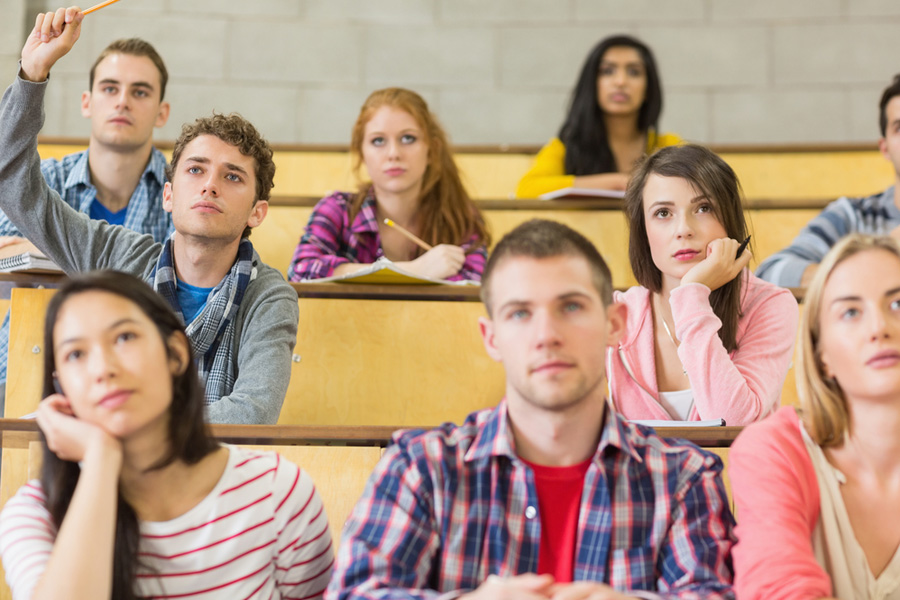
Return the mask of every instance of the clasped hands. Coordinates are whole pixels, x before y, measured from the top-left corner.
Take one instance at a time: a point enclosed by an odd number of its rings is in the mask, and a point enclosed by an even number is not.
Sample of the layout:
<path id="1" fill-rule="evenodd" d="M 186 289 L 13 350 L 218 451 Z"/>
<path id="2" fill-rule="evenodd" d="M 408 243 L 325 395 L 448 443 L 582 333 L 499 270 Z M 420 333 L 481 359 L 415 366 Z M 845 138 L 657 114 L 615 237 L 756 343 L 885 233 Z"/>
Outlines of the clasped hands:
<path id="1" fill-rule="evenodd" d="M 460 600 L 604 600 L 634 600 L 633 596 L 628 596 L 602 583 L 584 581 L 569 583 L 556 583 L 552 575 L 523 574 L 505 578 L 494 575 L 489 576 L 475 591 L 461 596 Z"/>

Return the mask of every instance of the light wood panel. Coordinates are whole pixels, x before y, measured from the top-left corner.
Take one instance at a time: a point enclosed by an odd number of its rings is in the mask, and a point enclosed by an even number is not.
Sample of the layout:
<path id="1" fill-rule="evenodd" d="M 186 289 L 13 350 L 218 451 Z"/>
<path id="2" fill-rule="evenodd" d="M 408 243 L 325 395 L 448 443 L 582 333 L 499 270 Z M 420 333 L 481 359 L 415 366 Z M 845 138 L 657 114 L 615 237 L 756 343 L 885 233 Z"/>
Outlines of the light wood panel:
<path id="1" fill-rule="evenodd" d="M 736 170 L 747 197 L 787 199 L 814 198 L 835 198 L 845 195 L 865 196 L 883 189 L 892 184 L 895 176 L 892 167 L 873 146 L 872 151 L 748 152 L 725 152 L 720 155 Z M 352 174 L 349 154 L 338 152 L 292 152 L 276 151 L 276 190 L 278 194 L 323 196 L 336 189 L 354 190 L 359 180 Z M 454 156 L 471 197 L 479 199 L 511 199 L 518 182 L 534 161 L 532 154 L 458 153 Z"/>
<path id="2" fill-rule="evenodd" d="M 490 228 L 494 244 L 519 224 L 533 218 L 550 219 L 566 224 L 584 235 L 595 244 L 610 266 L 614 287 L 626 287 L 636 284 L 627 258 L 628 234 L 623 213 L 618 210 L 550 210 L 548 205 L 548 210 L 511 210 L 489 209 L 482 211 Z M 252 233 L 251 240 L 263 261 L 285 275 L 291 259 L 308 220 L 312 209 L 308 207 L 280 206 L 270 206 L 266 220 Z"/>
<path id="3" fill-rule="evenodd" d="M 798 330 L 794 350 L 791 367 L 788 372 L 785 382 L 782 389 L 781 402 L 781 406 L 792 406 L 799 407 L 800 405 L 796 382 L 799 360 L 799 340 L 800 334 L 798 325 Z M 799 305 L 801 324 L 805 308 L 805 304 L 801 302 Z"/>
<path id="4" fill-rule="evenodd" d="M 721 153 L 722 158 L 732 166 L 742 184 L 746 196 L 752 198 L 777 198 L 781 199 L 810 198 L 837 198 L 841 196 L 866 196 L 884 189 L 894 183 L 895 176 L 892 165 L 874 148 L 870 151 L 840 151 L 769 153 Z"/>
<path id="5" fill-rule="evenodd" d="M 11 292 L 10 325 L 10 338 L 8 360 L 5 411 L 5 417 L 20 417 L 35 411 L 41 398 L 44 349 L 43 342 L 44 316 L 51 298 L 56 292 L 52 289 L 38 289 L 16 288 Z"/>
<path id="6" fill-rule="evenodd" d="M 584 211 L 561 211 L 543 210 L 539 211 L 517 210 L 485 210 L 485 217 L 490 226 L 495 242 L 518 225 L 528 220 L 536 218 L 558 221 L 580 232 L 595 245 L 609 266 L 614 287 L 620 288 L 629 287 L 636 284 L 628 260 L 628 230 L 623 212 L 618 210 Z"/>
<path id="7" fill-rule="evenodd" d="M 751 265 L 754 269 L 761 261 L 788 246 L 807 223 L 822 211 L 816 209 L 759 209 L 745 211 L 745 215 L 752 237 L 752 244 L 754 255 Z"/>
<path id="8" fill-rule="evenodd" d="M 762 151 L 736 151 L 725 149 L 719 154 L 735 169 L 748 197 L 786 199 L 809 198 L 836 198 L 843 195 L 864 196 L 881 190 L 892 184 L 895 178 L 891 164 L 881 156 L 873 142 L 871 150 L 836 149 L 831 147 L 811 148 L 801 152 L 773 146 Z M 275 190 L 279 195 L 324 196 L 336 189 L 354 190 L 359 180 L 352 171 L 351 157 L 347 151 L 323 151 L 299 148 L 279 149 L 275 152 L 276 171 Z M 535 149 L 520 148 L 513 152 L 478 152 L 474 148 L 454 154 L 466 186 L 474 199 L 503 199 L 511 197 L 519 180 L 532 164 Z M 86 142 L 65 144 L 41 143 L 38 148 L 42 158 L 61 158 L 70 153 L 82 150 Z M 167 157 L 171 155 L 170 150 L 163 150 Z"/>
<path id="9" fill-rule="evenodd" d="M 261 225 L 253 230 L 250 239 L 263 262 L 276 269 L 285 276 L 294 252 L 312 211 L 312 207 L 278 206 L 270 206 L 267 216 Z"/>
<path id="10" fill-rule="evenodd" d="M 490 359 L 482 346 L 477 321 L 484 313 L 481 303 L 456 302 L 310 299 L 304 298 L 299 300 L 300 316 L 296 350 L 300 362 L 293 363 L 289 389 L 279 420 L 279 424 L 433 426 L 445 421 L 459 422 L 471 411 L 496 404 L 504 394 L 504 375 L 501 366 Z"/>
<path id="11" fill-rule="evenodd" d="M 561 222 L 580 232 L 595 244 L 610 266 L 614 287 L 623 288 L 636 284 L 627 258 L 628 232 L 624 214 L 618 210 L 603 209 L 597 210 L 555 210 L 548 206 L 546 210 L 485 209 L 483 213 L 492 233 L 494 244 L 516 226 L 529 219 L 540 218 Z M 254 232 L 251 238 L 262 260 L 285 275 L 291 258 L 312 210 L 308 207 L 284 206 L 271 206 L 266 220 Z M 749 210 L 745 212 L 752 238 L 754 257 L 750 267 L 754 268 L 764 259 L 789 245 L 804 226 L 819 213 L 819 209 L 790 209 L 769 208 Z"/>

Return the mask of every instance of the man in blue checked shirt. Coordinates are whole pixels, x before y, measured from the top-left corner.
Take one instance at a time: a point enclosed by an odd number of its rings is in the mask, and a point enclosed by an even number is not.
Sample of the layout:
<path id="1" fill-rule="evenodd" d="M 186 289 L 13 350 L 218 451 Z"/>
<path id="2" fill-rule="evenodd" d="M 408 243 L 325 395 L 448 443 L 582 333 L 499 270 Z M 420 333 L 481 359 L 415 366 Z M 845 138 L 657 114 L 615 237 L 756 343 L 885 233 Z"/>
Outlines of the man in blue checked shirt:
<path id="1" fill-rule="evenodd" d="M 164 62 L 153 46 L 144 40 L 134 38 L 114 41 L 98 56 L 90 71 L 89 90 L 82 93 L 81 112 L 91 123 L 91 134 L 88 149 L 65 157 L 61 160 L 49 158 L 41 161 L 41 170 L 47 183 L 70 206 L 94 219 L 100 219 L 151 235 L 158 242 L 164 241 L 172 227 L 171 215 L 162 209 L 162 190 L 166 180 L 166 158 L 152 144 L 153 129 L 165 125 L 171 108 L 164 98 L 168 75 Z M 39 250 L 23 236 L 4 213 L 0 212 L 0 258 Z M 0 380 L 5 386 L 9 333 L 9 318 L 7 313 L 0 331 Z"/>
<path id="2" fill-rule="evenodd" d="M 896 74 L 889 86 L 883 90 L 879 105 L 879 124 L 881 136 L 878 145 L 879 151 L 892 164 L 895 175 L 894 184 L 882 191 L 865 197 L 842 197 L 830 203 L 800 231 L 788 247 L 766 258 L 757 268 L 756 276 L 782 287 L 807 287 L 827 252 L 843 237 L 855 233 L 891 236 L 900 240 L 900 197 L 896 196 L 900 181 L 900 74 Z"/>
<path id="3" fill-rule="evenodd" d="M 487 353 L 506 368 L 506 396 L 496 407 L 471 414 L 462 425 L 445 424 L 434 430 L 397 432 L 345 527 L 327 600 L 391 598 L 551 599 L 558 600 L 643 598 L 733 598 L 730 554 L 733 522 L 723 485 L 721 460 L 687 442 L 661 439 L 647 428 L 627 423 L 610 409 L 605 397 L 605 355 L 626 329 L 626 306 L 612 303 L 611 274 L 598 252 L 584 237 L 558 222 L 533 220 L 518 227 L 497 244 L 486 266 L 481 293 L 489 316 L 479 322 Z"/>
<path id="4" fill-rule="evenodd" d="M 43 120 L 42 110 L 52 67 L 72 49 L 80 36 L 84 15 L 76 6 L 38 15 L 35 26 L 26 39 L 17 75 L 0 100 L 0 207 L 30 240 L 67 273 L 109 268 L 139 276 L 161 294 L 186 325 L 205 394 L 207 419 L 216 423 L 276 423 L 286 394 L 291 370 L 291 351 L 296 342 L 298 315 L 297 294 L 280 273 L 262 262 L 249 239 L 251 231 L 265 220 L 275 172 L 272 148 L 256 128 L 238 114 L 214 114 L 185 125 L 175 144 L 162 193 L 162 207 L 171 214 L 175 231 L 161 243 L 127 228 L 87 218 L 65 203 L 40 173 L 36 142 Z"/>
<path id="5" fill-rule="evenodd" d="M 152 45 L 140 38 L 116 40 L 99 54 L 90 71 L 89 90 L 82 93 L 81 113 L 92 122 L 88 149 L 59 159 L 46 159 L 41 162 L 41 170 L 50 188 L 55 190 L 67 204 L 93 218 L 152 235 L 156 241 L 163 242 L 171 229 L 171 215 L 163 210 L 162 201 L 166 162 L 162 153 L 153 146 L 153 130 L 166 124 L 171 107 L 164 99 L 168 76 L 164 62 Z M 16 246 L 5 251 L 5 255 L 38 250 L 26 240 L 4 214 L 0 213 L 0 246 Z"/>

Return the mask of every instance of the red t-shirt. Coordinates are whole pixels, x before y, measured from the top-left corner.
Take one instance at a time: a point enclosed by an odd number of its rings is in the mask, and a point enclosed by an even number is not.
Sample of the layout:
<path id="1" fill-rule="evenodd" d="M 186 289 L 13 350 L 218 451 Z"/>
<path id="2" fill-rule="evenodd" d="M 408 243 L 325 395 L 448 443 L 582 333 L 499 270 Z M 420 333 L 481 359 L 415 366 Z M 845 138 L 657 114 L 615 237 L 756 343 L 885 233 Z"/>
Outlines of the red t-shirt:
<path id="1" fill-rule="evenodd" d="M 560 467 L 538 465 L 524 460 L 533 470 L 538 498 L 541 523 L 541 535 L 538 566 L 538 574 L 551 573 L 558 582 L 571 582 L 573 578 L 578 519 L 586 472 L 594 457 L 592 457 L 587 460 L 575 465 Z"/>

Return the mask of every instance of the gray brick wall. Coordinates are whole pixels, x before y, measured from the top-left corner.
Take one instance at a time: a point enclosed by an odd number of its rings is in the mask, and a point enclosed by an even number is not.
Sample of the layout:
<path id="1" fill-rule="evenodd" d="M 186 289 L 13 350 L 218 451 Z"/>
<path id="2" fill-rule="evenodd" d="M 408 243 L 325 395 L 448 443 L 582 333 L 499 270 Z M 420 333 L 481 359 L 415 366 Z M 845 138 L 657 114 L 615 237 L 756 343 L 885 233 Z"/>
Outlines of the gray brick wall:
<path id="1" fill-rule="evenodd" d="M 87 18 L 80 45 L 57 66 L 47 102 L 46 135 L 85 137 L 89 129 L 78 108 L 92 58 L 113 38 L 134 35 L 145 37 L 161 51 L 171 71 L 169 98 L 173 107 L 170 122 L 157 137 L 173 140 L 183 122 L 215 110 L 243 112 L 274 142 L 345 144 L 359 106 L 370 90 L 389 85 L 404 85 L 425 95 L 457 144 L 540 144 L 555 133 L 561 122 L 571 87 L 585 54 L 598 39 L 613 32 L 632 33 L 646 40 L 657 53 L 666 93 L 663 128 L 699 142 L 742 143 L 869 142 L 877 139 L 876 106 L 879 93 L 900 66 L 892 47 L 900 26 L 900 2 L 894 0 L 480 0 L 227 0 L 124 0 Z M 2 0 L 5 26 L 0 30 L 0 67 L 9 79 L 35 11 L 52 3 L 43 0 Z"/>

